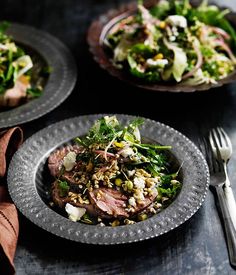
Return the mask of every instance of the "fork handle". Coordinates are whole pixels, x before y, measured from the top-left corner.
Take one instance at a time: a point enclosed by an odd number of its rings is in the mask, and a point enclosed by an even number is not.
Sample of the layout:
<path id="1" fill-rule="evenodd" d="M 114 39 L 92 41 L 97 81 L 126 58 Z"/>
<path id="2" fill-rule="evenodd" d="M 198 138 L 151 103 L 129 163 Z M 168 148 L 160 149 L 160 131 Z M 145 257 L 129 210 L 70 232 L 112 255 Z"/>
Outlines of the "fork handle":
<path id="1" fill-rule="evenodd" d="M 216 192 L 218 197 L 219 203 L 220 208 L 222 213 L 226 238 L 228 249 L 230 262 L 232 266 L 236 267 L 236 231 L 233 225 L 228 208 L 226 203 L 225 196 L 224 192 L 221 186 L 216 186 Z"/>
<path id="2" fill-rule="evenodd" d="M 226 201 L 229 211 L 235 230 L 236 228 L 236 204 L 234 196 L 233 191 L 230 185 L 226 185 L 225 183 L 224 191 L 226 199 Z"/>

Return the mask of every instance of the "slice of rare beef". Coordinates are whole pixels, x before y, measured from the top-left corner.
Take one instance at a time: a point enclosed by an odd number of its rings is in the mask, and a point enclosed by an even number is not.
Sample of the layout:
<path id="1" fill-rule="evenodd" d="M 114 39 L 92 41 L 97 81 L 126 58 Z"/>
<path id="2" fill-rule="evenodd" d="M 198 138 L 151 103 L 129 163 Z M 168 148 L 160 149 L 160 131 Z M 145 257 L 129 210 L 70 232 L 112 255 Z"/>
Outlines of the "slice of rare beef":
<path id="1" fill-rule="evenodd" d="M 26 99 L 27 95 L 27 90 L 30 86 L 29 80 L 23 75 L 17 79 L 14 86 L 5 91 L 1 96 L 0 94 L 0 106 L 7 107 L 15 107 L 19 105 Z"/>
<path id="2" fill-rule="evenodd" d="M 111 188 L 106 188 L 102 187 L 104 188 L 93 189 L 95 190 L 89 192 L 90 201 L 94 206 L 94 207 L 98 213 L 102 218 L 118 218 L 118 219 L 131 217 L 134 216 L 145 209 L 149 206 L 150 206 L 157 196 L 157 192 L 154 188 L 152 195 L 146 196 L 140 205 L 137 202 L 135 207 L 133 207 L 133 211 L 127 212 L 129 211 L 125 210 L 127 208 L 128 200 L 127 196 L 123 194 L 119 191 Z"/>
<path id="3" fill-rule="evenodd" d="M 106 188 L 102 187 L 89 192 L 90 201 L 94 206 L 100 217 L 105 218 L 125 218 L 129 217 L 129 213 L 125 210 L 127 203 L 128 197 L 123 194 L 119 191 L 111 188 Z"/>
<path id="4" fill-rule="evenodd" d="M 74 152 L 77 154 L 81 152 L 83 148 L 77 145 L 70 146 L 72 145 L 68 145 L 55 151 L 51 153 L 48 159 L 48 167 L 50 172 L 52 176 L 56 177 L 60 176 L 60 171 L 62 167 L 64 157 L 70 152 Z"/>
<path id="5" fill-rule="evenodd" d="M 144 200 L 140 201 L 143 203 L 140 204 L 136 203 L 136 206 L 134 207 L 134 211 L 132 214 L 131 212 L 131 216 L 135 215 L 139 213 L 144 210 L 152 204 L 156 198 L 158 194 L 158 193 L 156 189 L 157 188 L 154 188 L 152 194 L 148 196 L 145 196 Z"/>
<path id="6" fill-rule="evenodd" d="M 54 203 L 61 208 L 65 208 L 66 203 L 69 203 L 74 206 L 77 207 L 85 208 L 88 214 L 89 214 L 96 217 L 97 215 L 97 213 L 92 204 L 82 204 L 78 202 L 71 201 L 70 197 L 68 196 L 60 196 L 60 189 L 56 180 L 52 185 L 52 198 Z"/>

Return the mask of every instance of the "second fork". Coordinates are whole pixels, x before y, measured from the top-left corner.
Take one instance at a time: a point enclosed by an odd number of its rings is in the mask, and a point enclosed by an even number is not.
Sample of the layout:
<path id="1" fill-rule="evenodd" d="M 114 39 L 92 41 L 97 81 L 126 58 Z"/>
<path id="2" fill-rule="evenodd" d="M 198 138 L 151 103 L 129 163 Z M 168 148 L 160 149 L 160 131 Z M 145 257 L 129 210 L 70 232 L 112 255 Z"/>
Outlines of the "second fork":
<path id="1" fill-rule="evenodd" d="M 227 171 L 227 164 L 232 154 L 232 145 L 230 140 L 228 136 L 224 130 L 220 127 L 218 127 L 210 131 L 209 138 L 213 152 L 215 156 L 215 157 L 219 159 L 219 156 L 217 156 L 217 147 L 219 150 L 220 156 L 223 162 L 224 171 L 225 171 L 226 178 L 224 186 L 224 191 L 226 198 L 227 205 L 230 213 L 231 218 L 235 228 L 236 230 L 236 204 L 233 192 L 231 186 Z"/>

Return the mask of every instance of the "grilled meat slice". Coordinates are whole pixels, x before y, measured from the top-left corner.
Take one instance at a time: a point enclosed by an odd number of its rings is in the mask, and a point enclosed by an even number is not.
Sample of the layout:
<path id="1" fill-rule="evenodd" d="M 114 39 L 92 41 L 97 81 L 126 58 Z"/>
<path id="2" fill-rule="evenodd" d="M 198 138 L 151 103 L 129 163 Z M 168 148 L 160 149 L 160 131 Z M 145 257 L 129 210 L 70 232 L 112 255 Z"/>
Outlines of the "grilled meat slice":
<path id="1" fill-rule="evenodd" d="M 89 194 L 90 200 L 99 215 L 103 218 L 125 218 L 129 217 L 129 215 L 125 209 L 127 204 L 127 197 L 119 191 L 116 190 L 111 188 L 99 188 L 89 192 Z"/>
<path id="2" fill-rule="evenodd" d="M 151 205 L 154 201 L 156 198 L 158 194 L 157 190 L 155 189 L 157 188 L 153 189 L 153 193 L 150 195 L 145 197 L 141 204 L 136 204 L 135 208 L 134 206 L 134 211 L 131 216 L 133 216 L 141 212 Z"/>
<path id="3" fill-rule="evenodd" d="M 73 205 L 74 206 L 84 208 L 86 209 L 87 213 L 91 215 L 96 217 L 97 215 L 97 213 L 92 204 L 82 204 L 78 202 L 71 201 L 70 197 L 66 196 L 64 197 L 60 196 L 60 190 L 58 186 L 58 182 L 56 180 L 52 185 L 52 198 L 54 203 L 61 208 L 65 208 L 66 203 L 69 203 Z"/>
<path id="4" fill-rule="evenodd" d="M 68 145 L 55 151 L 49 156 L 48 161 L 48 167 L 52 176 L 56 177 L 60 176 L 60 171 L 62 167 L 64 157 L 70 152 L 75 152 L 76 154 L 80 153 L 83 150 L 81 146 L 76 145 L 70 146 L 72 145 Z M 72 174 L 71 177 L 69 172 L 69 175 L 66 175 L 72 179 Z"/>
<path id="5" fill-rule="evenodd" d="M 26 99 L 27 93 L 26 95 L 26 91 L 30 86 L 28 79 L 24 76 L 22 76 L 17 79 L 14 86 L 14 87 L 11 88 L 5 91 L 6 92 L 2 95 L 0 95 L 0 106 L 7 107 L 15 107 L 21 104 L 22 100 Z"/>
<path id="6" fill-rule="evenodd" d="M 125 210 L 127 207 L 128 200 L 127 196 L 123 194 L 119 191 L 111 188 L 99 188 L 89 192 L 89 194 L 90 200 L 100 217 L 105 218 L 118 218 L 118 219 L 131 217 L 134 216 L 148 207 L 155 199 L 157 195 L 157 191 L 153 189 L 153 194 L 149 196 L 146 196 L 144 200 L 143 199 L 142 204 L 138 204 L 134 207 L 132 212 L 127 212 L 129 211 Z"/>
<path id="7" fill-rule="evenodd" d="M 119 191 L 111 188 L 107 188 L 103 187 L 89 191 L 89 197 L 91 204 L 82 204 L 78 202 L 71 201 L 70 197 L 66 196 L 60 196 L 60 191 L 57 180 L 52 184 L 52 197 L 55 204 L 61 208 L 64 208 L 66 203 L 69 203 L 77 207 L 85 208 L 88 214 L 95 217 L 99 217 L 107 219 L 118 218 L 116 219 L 128 218 L 134 216 L 148 207 L 155 199 L 158 193 L 154 191 L 152 195 L 145 197 L 141 204 L 136 204 L 133 212 L 128 212 L 126 209 L 128 201 L 127 196 L 123 194 Z"/>

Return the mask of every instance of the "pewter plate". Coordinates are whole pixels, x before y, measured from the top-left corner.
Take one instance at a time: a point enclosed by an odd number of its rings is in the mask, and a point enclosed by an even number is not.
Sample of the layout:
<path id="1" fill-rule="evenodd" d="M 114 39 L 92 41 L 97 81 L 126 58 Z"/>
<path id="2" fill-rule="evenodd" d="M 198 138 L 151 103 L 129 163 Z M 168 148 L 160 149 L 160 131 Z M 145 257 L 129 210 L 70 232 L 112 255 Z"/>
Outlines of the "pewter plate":
<path id="1" fill-rule="evenodd" d="M 6 33 L 12 36 L 15 42 L 28 49 L 32 51 L 36 54 L 38 59 L 40 59 L 53 69 L 52 70 L 47 81 L 42 94 L 39 98 L 30 100 L 30 101 L 22 105 L 9 110 L 0 112 L 0 128 L 4 128 L 20 124 L 31 121 L 40 117 L 51 111 L 63 102 L 71 93 L 76 83 L 77 73 L 76 65 L 72 56 L 68 48 L 60 41 L 58 39 L 47 33 L 29 26 L 12 23 Z"/>
<path id="2" fill-rule="evenodd" d="M 53 180 L 49 175 L 47 168 L 47 159 L 50 153 L 57 148 L 69 142 L 76 137 L 85 135 L 94 122 L 105 114 L 98 115 L 89 115 L 77 117 L 59 122 L 48 127 L 38 132 L 24 142 L 20 149 L 16 152 L 10 164 L 7 181 L 10 194 L 14 203 L 17 207 L 27 218 L 40 227 L 54 234 L 64 238 L 83 243 L 107 245 L 114 244 L 131 243 L 159 236 L 179 226 L 191 217 L 201 206 L 205 198 L 208 189 L 209 181 L 209 174 L 207 165 L 205 160 L 201 153 L 193 143 L 186 137 L 179 132 L 170 127 L 158 122 L 149 119 L 145 119 L 145 123 L 141 129 L 141 135 L 163 144 L 172 146 L 172 153 L 178 163 L 182 164 L 181 172 L 183 185 L 181 191 L 173 202 L 165 209 L 161 212 L 146 220 L 132 225 L 126 225 L 115 227 L 104 227 L 93 225 L 88 225 L 77 222 L 76 223 L 61 215 L 48 206 L 50 198 L 49 190 L 48 186 Z M 123 125 L 136 117 L 126 115 L 116 115 Z"/>

